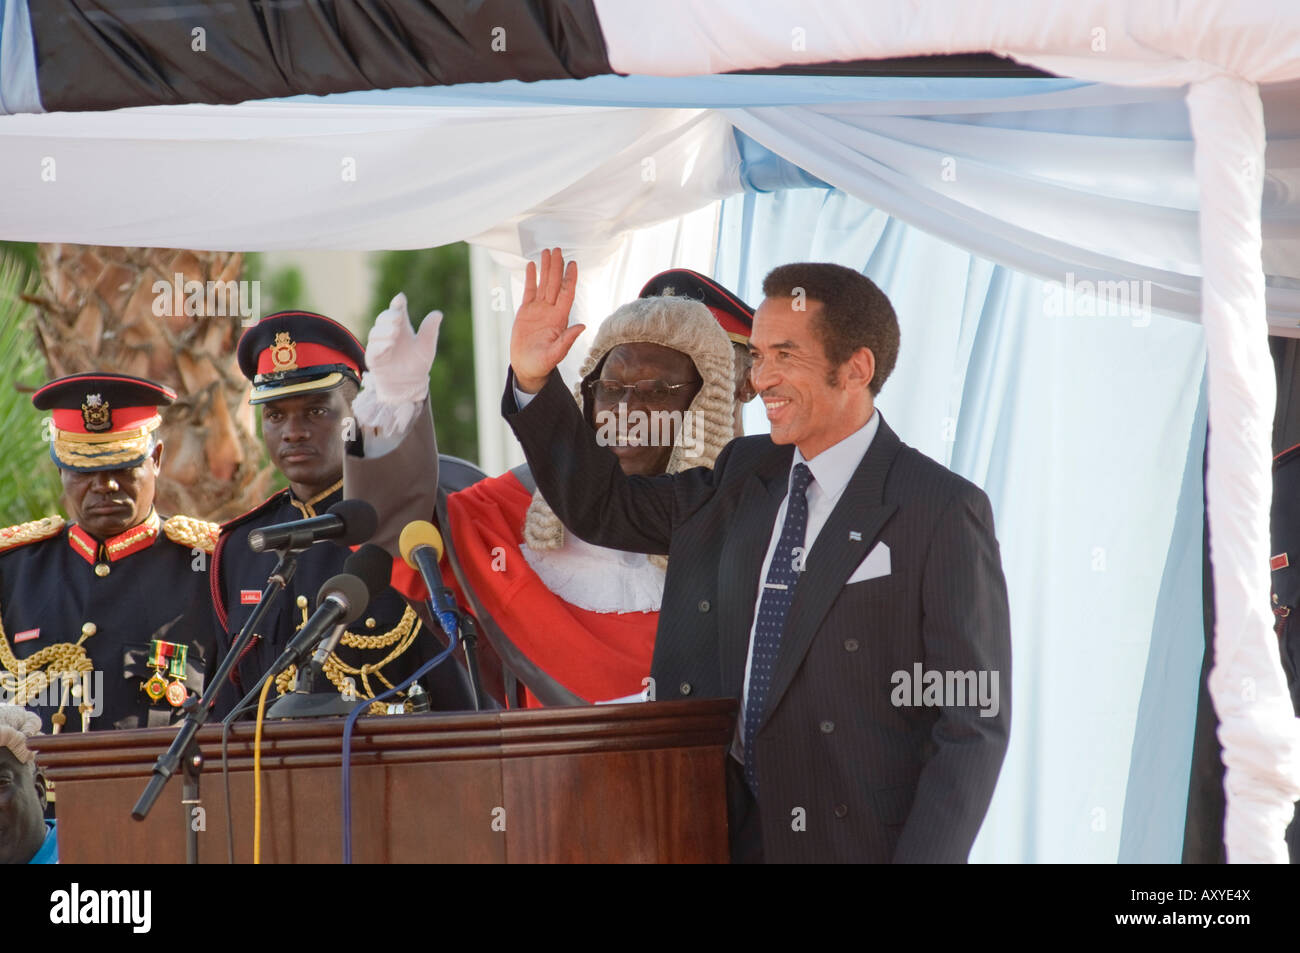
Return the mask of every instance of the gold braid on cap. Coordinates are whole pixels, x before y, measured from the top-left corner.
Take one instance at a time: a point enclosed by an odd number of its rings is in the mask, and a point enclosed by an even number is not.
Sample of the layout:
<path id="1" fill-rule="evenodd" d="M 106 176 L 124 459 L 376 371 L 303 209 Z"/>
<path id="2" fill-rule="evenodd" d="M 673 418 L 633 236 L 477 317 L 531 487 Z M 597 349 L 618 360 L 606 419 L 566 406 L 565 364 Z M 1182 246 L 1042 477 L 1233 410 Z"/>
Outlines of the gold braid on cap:
<path id="1" fill-rule="evenodd" d="M 146 456 L 149 452 L 151 435 L 161 424 L 161 416 L 156 415 L 135 429 L 111 434 L 112 439 L 106 440 L 96 434 L 85 434 L 54 429 L 52 446 L 56 460 L 64 466 L 78 468 L 122 466 L 130 461 Z"/>
<path id="2" fill-rule="evenodd" d="M 163 522 L 162 529 L 169 539 L 178 544 L 209 553 L 214 551 L 220 532 L 219 524 L 183 515 L 174 515 Z"/>
<path id="3" fill-rule="evenodd" d="M 583 405 L 582 383 L 614 347 L 630 343 L 655 343 L 686 354 L 692 360 L 703 381 L 700 389 L 688 409 L 700 447 L 687 447 L 683 441 L 686 424 L 679 428 L 666 471 L 671 474 L 700 465 L 711 468 L 722 450 L 734 435 L 734 356 L 732 342 L 705 305 L 693 298 L 660 296 L 638 299 L 620 307 L 599 326 L 592 347 L 580 370 L 580 379 L 573 392 L 580 409 Z M 564 541 L 564 526 L 539 491 L 535 491 L 526 515 L 523 530 L 524 542 L 535 551 L 559 549 Z M 663 555 L 649 555 L 650 563 L 665 568 L 668 560 Z"/>

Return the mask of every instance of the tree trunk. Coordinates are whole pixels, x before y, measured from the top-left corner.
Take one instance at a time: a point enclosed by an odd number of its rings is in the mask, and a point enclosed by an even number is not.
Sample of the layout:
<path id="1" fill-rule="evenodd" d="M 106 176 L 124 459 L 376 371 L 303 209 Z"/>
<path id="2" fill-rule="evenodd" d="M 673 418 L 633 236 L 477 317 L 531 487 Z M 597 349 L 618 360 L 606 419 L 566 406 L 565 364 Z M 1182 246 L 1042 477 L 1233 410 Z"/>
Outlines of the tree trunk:
<path id="1" fill-rule="evenodd" d="M 35 303 L 37 334 L 51 377 L 93 371 L 125 373 L 167 385 L 176 391 L 179 399 L 162 413 L 163 469 L 157 485 L 156 506 L 163 515 L 183 514 L 221 521 L 243 512 L 268 494 L 273 473 L 255 429 L 248 399 L 250 386 L 238 370 L 234 349 L 242 328 L 240 314 L 209 313 L 210 303 L 198 315 L 170 290 L 184 282 L 239 281 L 243 254 L 184 250 L 41 244 L 38 251 L 44 284 Z"/>

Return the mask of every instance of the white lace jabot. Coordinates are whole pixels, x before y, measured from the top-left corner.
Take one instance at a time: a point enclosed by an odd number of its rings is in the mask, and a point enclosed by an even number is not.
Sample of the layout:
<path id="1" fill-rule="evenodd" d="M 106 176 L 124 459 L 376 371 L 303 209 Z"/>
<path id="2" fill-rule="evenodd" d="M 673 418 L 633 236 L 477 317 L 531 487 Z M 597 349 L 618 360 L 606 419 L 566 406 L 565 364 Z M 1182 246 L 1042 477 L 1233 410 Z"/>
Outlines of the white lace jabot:
<path id="1" fill-rule="evenodd" d="M 521 544 L 526 561 L 550 590 L 570 604 L 586 610 L 600 612 L 658 612 L 662 601 L 666 570 L 652 564 L 645 554 L 625 552 L 592 545 L 566 531 L 563 545 L 558 549 L 539 552 Z"/>

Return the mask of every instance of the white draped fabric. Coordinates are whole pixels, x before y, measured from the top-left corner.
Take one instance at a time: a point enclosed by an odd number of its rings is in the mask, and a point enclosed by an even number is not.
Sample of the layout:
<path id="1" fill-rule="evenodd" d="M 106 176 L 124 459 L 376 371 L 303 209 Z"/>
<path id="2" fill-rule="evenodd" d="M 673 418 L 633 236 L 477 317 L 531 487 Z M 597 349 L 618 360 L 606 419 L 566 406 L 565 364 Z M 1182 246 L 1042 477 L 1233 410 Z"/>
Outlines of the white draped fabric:
<path id="1" fill-rule="evenodd" d="M 1188 104 L 1197 143 L 1195 168 L 1202 195 L 1201 220 L 1204 326 L 1208 359 L 1210 437 L 1206 478 L 1210 547 L 1216 598 L 1215 663 L 1209 677 L 1209 689 L 1219 717 L 1227 799 L 1224 835 L 1230 861 L 1284 861 L 1287 855 L 1276 840 L 1290 822 L 1300 756 L 1290 698 L 1281 672 L 1269 603 L 1259 596 L 1268 592 L 1269 508 L 1272 487 L 1270 434 L 1276 395 L 1272 361 L 1260 327 L 1263 310 L 1259 209 L 1265 138 L 1257 88 L 1238 77 L 1221 74 L 1190 86 Z"/>
<path id="2" fill-rule="evenodd" d="M 151 107 L 104 112 L 0 116 L 0 232 L 6 239 L 253 251 L 320 248 L 360 250 L 434 247 L 496 230 L 486 243 L 499 248 L 498 234 L 529 215 L 584 252 L 635 227 L 676 217 L 739 189 L 738 158 L 726 118 L 707 110 L 587 107 L 483 108 L 350 106 L 267 102 L 227 106 Z M 503 244 L 530 255 L 559 236 L 530 241 L 526 225 Z"/>
<path id="3" fill-rule="evenodd" d="M 1260 83 L 1285 81 L 1300 76 L 1300 14 L 1291 0 L 1149 0 L 1137 4 L 1116 0 L 1072 0 L 1050 3 L 1039 0 L 937 0 L 906 4 L 888 0 L 721 0 L 706 4 L 685 0 L 663 0 L 651 6 L 631 0 L 595 0 L 611 66 L 617 72 L 666 76 L 688 76 L 785 65 L 991 51 L 1057 74 L 1119 84 L 1180 86 L 1223 71 Z"/>

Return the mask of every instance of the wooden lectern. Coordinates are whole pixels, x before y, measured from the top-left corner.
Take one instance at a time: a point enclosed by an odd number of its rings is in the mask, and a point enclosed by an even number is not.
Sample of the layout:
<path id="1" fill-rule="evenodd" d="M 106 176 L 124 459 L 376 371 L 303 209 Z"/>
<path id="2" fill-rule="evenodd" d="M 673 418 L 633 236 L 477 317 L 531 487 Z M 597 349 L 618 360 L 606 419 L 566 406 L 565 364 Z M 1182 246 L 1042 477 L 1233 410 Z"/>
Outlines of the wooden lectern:
<path id="1" fill-rule="evenodd" d="M 355 726 L 352 747 L 352 850 L 358 863 L 534 862 L 727 862 L 728 854 L 724 767 L 733 732 L 736 702 L 725 699 L 447 715 L 436 714 L 363 718 Z M 146 821 L 136 822 L 129 815 L 175 729 L 146 729 L 40 737 L 31 746 L 55 787 L 61 863 L 183 863 L 186 823 L 180 772 L 171 779 Z M 341 859 L 342 718 L 266 722 L 262 742 L 262 861 L 266 863 L 338 863 Z M 208 725 L 198 735 L 202 751 L 200 862 L 224 864 L 228 859 L 219 725 Z M 253 724 L 244 721 L 231 730 L 229 767 L 236 862 L 251 862 L 253 830 Z"/>

